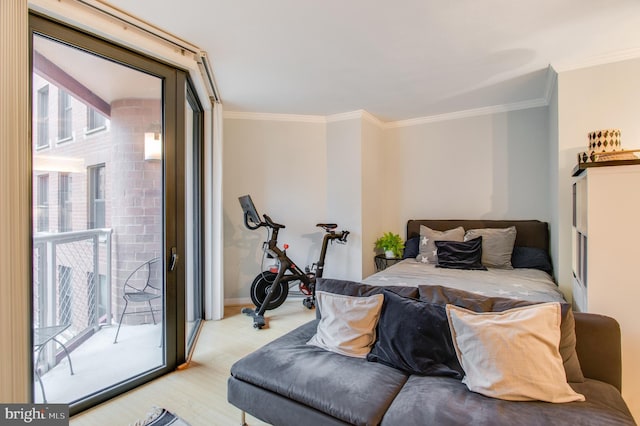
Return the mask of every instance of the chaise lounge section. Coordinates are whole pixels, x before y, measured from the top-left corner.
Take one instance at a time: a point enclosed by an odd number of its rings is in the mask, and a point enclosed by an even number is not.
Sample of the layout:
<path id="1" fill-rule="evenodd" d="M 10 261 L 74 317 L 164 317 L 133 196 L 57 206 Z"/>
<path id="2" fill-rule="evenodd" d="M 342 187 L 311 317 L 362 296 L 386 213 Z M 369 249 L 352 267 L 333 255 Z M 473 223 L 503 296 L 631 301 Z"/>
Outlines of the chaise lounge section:
<path id="1" fill-rule="evenodd" d="M 621 395 L 621 347 L 619 326 L 614 319 L 596 314 L 575 313 L 576 351 L 585 380 L 580 383 L 569 383 L 572 389 L 585 396 L 585 402 L 554 403 L 535 401 L 518 402 L 492 398 L 470 391 L 459 378 L 411 374 L 384 364 L 341 355 L 307 344 L 316 332 L 319 320 L 311 321 L 243 358 L 233 365 L 228 383 L 228 401 L 240 409 L 244 411 L 272 425 L 394 425 L 501 425 L 526 424 L 583 425 L 631 425 L 635 423 Z M 343 287 L 351 295 L 368 295 L 384 290 L 361 284 L 352 283 Z M 408 297 L 419 298 L 418 289 L 393 287 L 393 291 Z M 318 289 L 322 290 L 323 282 L 318 282 Z"/>

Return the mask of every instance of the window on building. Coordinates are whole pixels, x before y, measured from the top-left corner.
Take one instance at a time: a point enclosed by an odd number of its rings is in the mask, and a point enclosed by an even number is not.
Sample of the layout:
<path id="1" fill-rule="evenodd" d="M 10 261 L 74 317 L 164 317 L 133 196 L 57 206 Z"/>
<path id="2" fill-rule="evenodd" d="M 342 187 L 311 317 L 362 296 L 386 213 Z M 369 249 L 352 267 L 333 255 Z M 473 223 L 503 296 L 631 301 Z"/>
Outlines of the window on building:
<path id="1" fill-rule="evenodd" d="M 65 90 L 60 90 L 59 94 L 58 103 L 58 140 L 66 140 L 72 138 L 72 116 L 71 97 Z"/>
<path id="2" fill-rule="evenodd" d="M 58 192 L 58 228 L 59 232 L 68 232 L 72 230 L 72 212 L 71 185 L 72 179 L 69 173 L 59 173 Z"/>
<path id="3" fill-rule="evenodd" d="M 87 133 L 88 133 L 106 128 L 106 118 L 96 110 L 92 108 L 87 108 Z"/>
<path id="4" fill-rule="evenodd" d="M 59 313 L 58 311 L 59 319 L 58 318 L 59 324 L 70 324 L 72 320 L 72 285 L 72 269 L 70 266 L 58 265 L 59 281 Z"/>
<path id="5" fill-rule="evenodd" d="M 97 280 L 94 272 L 87 272 L 87 279 L 86 287 L 87 293 L 87 316 L 89 324 L 104 324 L 109 322 L 108 315 L 109 303 L 109 288 L 106 275 L 98 273 Z"/>
<path id="6" fill-rule="evenodd" d="M 104 228 L 106 223 L 105 218 L 105 168 L 104 164 L 88 167 L 89 185 L 89 189 L 88 194 L 89 198 L 88 203 L 89 209 L 87 229 Z"/>
<path id="7" fill-rule="evenodd" d="M 44 148 L 49 146 L 49 85 L 47 85 L 38 90 L 37 95 L 37 127 L 36 148 Z"/>
<path id="8" fill-rule="evenodd" d="M 49 175 L 47 174 L 37 176 L 37 232 L 49 231 Z"/>

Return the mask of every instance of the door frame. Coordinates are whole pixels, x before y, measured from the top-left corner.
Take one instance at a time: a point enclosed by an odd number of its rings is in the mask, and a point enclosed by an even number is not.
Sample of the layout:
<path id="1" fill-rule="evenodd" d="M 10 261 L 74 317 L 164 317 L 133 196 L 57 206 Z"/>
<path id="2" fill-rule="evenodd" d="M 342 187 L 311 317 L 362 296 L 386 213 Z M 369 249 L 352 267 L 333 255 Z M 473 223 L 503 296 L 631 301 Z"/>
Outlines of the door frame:
<path id="1" fill-rule="evenodd" d="M 29 15 L 29 51 L 33 52 L 33 38 L 36 34 L 62 42 L 132 68 L 163 79 L 163 139 L 164 143 L 163 174 L 164 207 L 163 222 L 163 234 L 165 238 L 163 252 L 165 271 L 164 324 L 165 360 L 164 365 L 103 390 L 90 395 L 83 399 L 70 404 L 70 416 L 150 381 L 173 370 L 185 360 L 185 328 L 184 324 L 185 284 L 185 274 L 184 261 L 178 261 L 176 268 L 172 272 L 167 269 L 173 247 L 180 257 L 184 258 L 185 248 L 185 188 L 184 175 L 186 166 L 184 162 L 184 116 L 186 73 L 185 71 L 104 39 L 32 11 Z M 34 378 L 31 370 L 30 401 L 34 398 Z M 31 102 L 32 82 L 30 77 L 29 111 L 32 111 Z M 32 54 L 30 54 L 29 71 L 33 71 Z M 33 145 L 29 139 L 29 153 L 31 158 Z M 30 289 L 30 303 L 33 304 L 33 295 Z M 33 229 L 29 238 L 33 239 Z M 30 271 L 33 271 L 32 259 Z"/>

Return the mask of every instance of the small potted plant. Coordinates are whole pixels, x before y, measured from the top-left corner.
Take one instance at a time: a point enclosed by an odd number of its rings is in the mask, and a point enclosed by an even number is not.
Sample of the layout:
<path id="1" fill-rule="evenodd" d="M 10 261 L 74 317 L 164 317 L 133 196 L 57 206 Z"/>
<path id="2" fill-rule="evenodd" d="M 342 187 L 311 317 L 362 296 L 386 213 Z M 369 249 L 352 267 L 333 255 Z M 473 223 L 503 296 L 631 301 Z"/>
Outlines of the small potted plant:
<path id="1" fill-rule="evenodd" d="M 399 258 L 403 256 L 404 243 L 401 237 L 397 234 L 390 232 L 385 232 L 383 236 L 377 239 L 375 243 L 375 248 L 383 250 L 385 254 L 386 258 Z"/>

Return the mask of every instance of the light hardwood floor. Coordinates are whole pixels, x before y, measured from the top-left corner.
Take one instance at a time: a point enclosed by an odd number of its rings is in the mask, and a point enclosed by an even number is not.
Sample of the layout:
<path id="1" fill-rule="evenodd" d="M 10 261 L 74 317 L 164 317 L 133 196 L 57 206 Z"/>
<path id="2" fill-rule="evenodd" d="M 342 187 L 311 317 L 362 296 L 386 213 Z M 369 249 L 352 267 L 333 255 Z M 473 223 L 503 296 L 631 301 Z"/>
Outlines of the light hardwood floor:
<path id="1" fill-rule="evenodd" d="M 291 299 L 275 310 L 267 312 L 268 328 L 257 330 L 253 329 L 251 318 L 241 314 L 239 306 L 226 306 L 225 311 L 225 319 L 217 321 L 207 321 L 202 328 L 190 366 L 186 369 L 173 372 L 125 394 L 73 417 L 69 423 L 73 426 L 129 425 L 142 418 L 155 406 L 165 408 L 180 416 L 193 426 L 231 426 L 240 424 L 240 411 L 227 402 L 226 390 L 230 367 L 237 360 L 267 343 L 315 317 L 315 311 L 304 308 L 300 299 Z M 252 426 L 265 424 L 247 415 L 247 423 Z"/>

